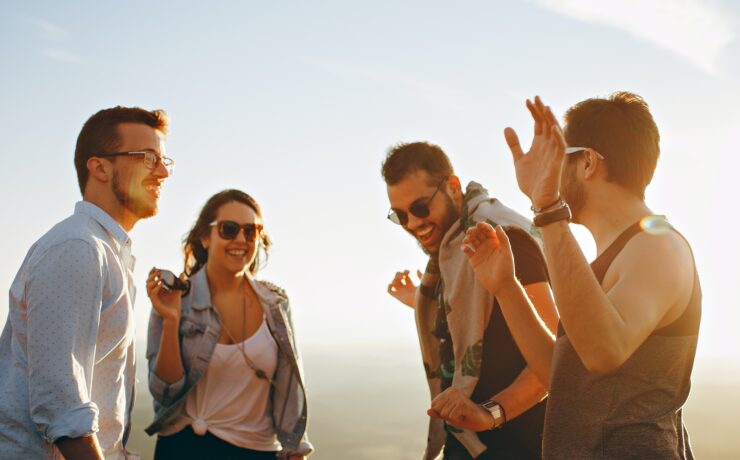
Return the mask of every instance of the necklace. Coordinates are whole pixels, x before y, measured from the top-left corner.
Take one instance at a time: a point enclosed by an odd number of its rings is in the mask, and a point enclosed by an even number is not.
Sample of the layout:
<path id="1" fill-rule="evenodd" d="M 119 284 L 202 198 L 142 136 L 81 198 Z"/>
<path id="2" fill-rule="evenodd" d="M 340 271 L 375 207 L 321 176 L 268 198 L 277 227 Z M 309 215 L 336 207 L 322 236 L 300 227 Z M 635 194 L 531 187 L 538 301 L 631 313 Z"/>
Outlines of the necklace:
<path id="1" fill-rule="evenodd" d="M 222 327 L 234 345 L 235 344 L 240 351 L 246 365 L 254 371 L 257 377 L 266 381 L 271 385 L 273 385 L 272 381 L 263 370 L 257 367 L 254 363 L 247 355 L 245 351 L 243 342 L 237 342 L 222 320 Z M 243 296 L 242 336 L 245 335 L 247 308 L 247 302 L 246 283 Z"/>

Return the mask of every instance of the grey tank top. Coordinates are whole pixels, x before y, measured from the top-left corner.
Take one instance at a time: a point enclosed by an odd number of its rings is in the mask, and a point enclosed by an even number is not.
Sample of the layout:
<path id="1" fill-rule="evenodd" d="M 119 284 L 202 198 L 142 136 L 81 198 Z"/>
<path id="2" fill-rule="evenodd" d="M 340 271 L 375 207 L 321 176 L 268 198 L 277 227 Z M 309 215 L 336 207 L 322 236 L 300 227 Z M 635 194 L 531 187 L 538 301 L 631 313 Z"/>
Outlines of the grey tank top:
<path id="1" fill-rule="evenodd" d="M 695 356 L 701 312 L 701 287 L 694 267 L 694 282 L 690 302 L 680 317 L 669 325 L 653 332 L 619 369 L 604 375 L 591 375 L 582 364 L 561 324 L 554 350 L 550 392 L 545 421 L 543 440 L 543 459 L 694 459 L 682 419 L 682 407 L 686 400 L 690 389 L 690 377 Z M 637 223 L 623 232 L 608 249 L 590 265 L 600 284 L 610 265 L 629 240 L 643 229 Z"/>

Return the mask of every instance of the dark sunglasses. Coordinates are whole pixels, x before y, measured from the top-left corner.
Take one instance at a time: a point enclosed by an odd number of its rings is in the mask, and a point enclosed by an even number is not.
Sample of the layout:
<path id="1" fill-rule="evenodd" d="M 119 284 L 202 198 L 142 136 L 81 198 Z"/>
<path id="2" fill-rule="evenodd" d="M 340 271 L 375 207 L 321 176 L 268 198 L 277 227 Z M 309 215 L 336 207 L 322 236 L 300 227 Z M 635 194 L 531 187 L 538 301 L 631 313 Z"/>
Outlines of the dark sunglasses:
<path id="1" fill-rule="evenodd" d="M 426 218 L 430 213 L 429 205 L 442 186 L 447 181 L 448 177 L 445 177 L 439 184 L 430 198 L 423 202 L 414 202 L 409 208 L 408 212 L 414 216 L 420 218 Z M 406 211 L 395 210 L 391 208 L 388 213 L 387 218 L 394 223 L 400 225 L 405 226 L 408 222 L 408 215 Z"/>
<path id="2" fill-rule="evenodd" d="M 218 233 L 220 237 L 227 240 L 231 240 L 236 238 L 241 230 L 243 229 L 245 238 L 247 241 L 254 240 L 262 229 L 262 225 L 250 223 L 246 224 L 240 224 L 233 221 L 224 220 L 226 221 L 215 221 L 208 225 L 213 226 L 217 226 Z"/>
<path id="3" fill-rule="evenodd" d="M 158 276 L 162 283 L 163 287 L 167 290 L 171 291 L 176 290 L 186 293 L 189 291 L 190 285 L 189 281 L 184 281 L 179 278 L 172 272 L 168 270 L 160 269 Z"/>

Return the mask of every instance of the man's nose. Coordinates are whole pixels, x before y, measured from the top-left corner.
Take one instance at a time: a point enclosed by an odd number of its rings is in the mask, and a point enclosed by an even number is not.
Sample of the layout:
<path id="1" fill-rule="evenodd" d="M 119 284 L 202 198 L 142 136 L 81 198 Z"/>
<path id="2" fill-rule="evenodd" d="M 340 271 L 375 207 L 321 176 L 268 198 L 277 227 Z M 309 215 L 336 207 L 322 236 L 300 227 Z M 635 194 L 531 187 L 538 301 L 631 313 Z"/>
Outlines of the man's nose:
<path id="1" fill-rule="evenodd" d="M 417 217 L 410 213 L 408 213 L 408 221 L 406 225 L 406 228 L 411 231 L 414 231 L 422 226 L 424 222 L 424 219 L 422 218 Z"/>
<path id="2" fill-rule="evenodd" d="M 154 175 L 159 178 L 168 178 L 170 175 L 169 169 L 166 167 L 162 161 L 158 161 L 156 168 L 153 171 L 153 175 Z"/>

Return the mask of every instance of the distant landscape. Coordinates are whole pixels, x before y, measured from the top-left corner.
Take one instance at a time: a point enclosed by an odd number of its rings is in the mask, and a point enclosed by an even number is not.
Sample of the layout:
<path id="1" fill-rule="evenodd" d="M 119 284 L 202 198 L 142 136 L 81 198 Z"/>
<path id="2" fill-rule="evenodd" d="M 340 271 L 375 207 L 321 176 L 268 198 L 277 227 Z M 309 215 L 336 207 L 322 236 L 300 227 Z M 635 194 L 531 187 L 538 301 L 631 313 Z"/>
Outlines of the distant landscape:
<path id="1" fill-rule="evenodd" d="M 310 394 L 310 419 L 309 436 L 316 448 L 316 453 L 310 457 L 317 460 L 360 459 L 416 460 L 420 458 L 426 438 L 428 392 L 416 350 L 408 347 L 382 349 L 373 354 L 350 355 L 346 350 L 307 353 L 304 358 Z M 718 366 L 716 370 L 698 363 L 692 391 L 685 413 L 685 417 L 695 454 L 700 459 L 727 460 L 740 458 L 740 441 L 737 432 L 737 416 L 740 405 L 740 379 L 735 375 L 723 374 Z M 147 389 L 143 361 L 140 367 L 138 395 L 134 418 L 135 425 L 129 449 L 141 453 L 144 460 L 152 457 L 154 441 L 142 431 L 152 421 L 151 400 Z"/>

